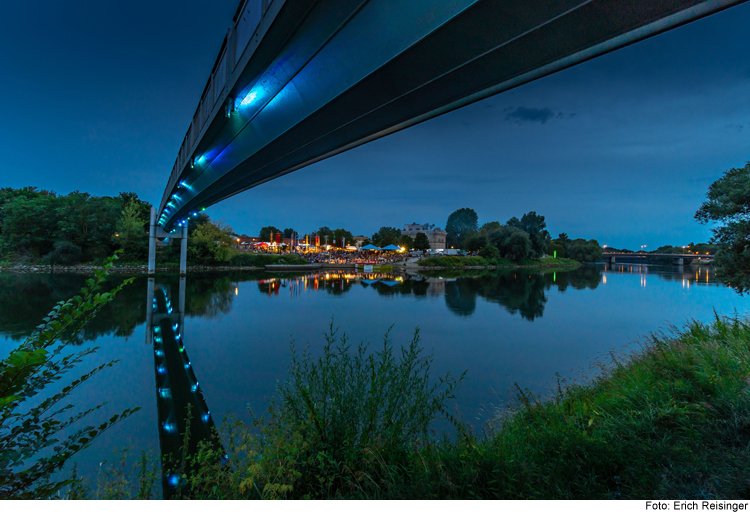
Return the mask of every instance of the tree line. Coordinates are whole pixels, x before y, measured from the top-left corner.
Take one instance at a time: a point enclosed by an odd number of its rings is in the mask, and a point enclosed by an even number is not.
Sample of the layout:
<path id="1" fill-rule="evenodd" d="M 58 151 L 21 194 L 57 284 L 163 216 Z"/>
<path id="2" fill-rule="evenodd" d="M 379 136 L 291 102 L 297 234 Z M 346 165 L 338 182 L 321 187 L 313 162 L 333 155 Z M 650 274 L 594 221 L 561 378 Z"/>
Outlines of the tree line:
<path id="1" fill-rule="evenodd" d="M 570 239 L 566 233 L 560 233 L 556 239 L 552 239 L 546 228 L 545 217 L 531 210 L 520 218 L 512 217 L 503 224 L 498 221 L 489 221 L 480 226 L 478 214 L 472 208 L 461 208 L 450 214 L 446 222 L 447 242 L 448 247 L 458 248 L 477 253 L 484 258 L 493 259 L 501 258 L 517 262 L 549 255 L 574 259 L 583 262 L 593 262 L 601 258 L 602 250 L 597 240 Z"/>
<path id="2" fill-rule="evenodd" d="M 98 197 L 85 192 L 75 191 L 65 195 L 59 195 L 53 191 L 40 190 L 35 187 L 26 187 L 21 189 L 5 188 L 0 189 L 0 257 L 4 260 L 40 262 L 46 264 L 68 264 L 80 262 L 102 261 L 119 249 L 125 249 L 128 258 L 135 260 L 146 258 L 148 249 L 148 237 L 147 233 L 151 204 L 140 199 L 135 193 L 123 192 L 113 197 L 106 196 Z"/>

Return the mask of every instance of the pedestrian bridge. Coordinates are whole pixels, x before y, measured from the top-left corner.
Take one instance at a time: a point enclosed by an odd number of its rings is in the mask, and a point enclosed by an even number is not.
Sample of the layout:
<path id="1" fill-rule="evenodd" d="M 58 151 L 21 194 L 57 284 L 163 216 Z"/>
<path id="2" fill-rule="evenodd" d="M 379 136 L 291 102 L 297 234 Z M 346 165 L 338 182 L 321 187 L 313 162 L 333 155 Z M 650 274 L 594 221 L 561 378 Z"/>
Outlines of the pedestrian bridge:
<path id="1" fill-rule="evenodd" d="M 715 255 L 701 255 L 693 253 L 685 253 L 681 254 L 671 253 L 634 253 L 616 252 L 602 253 L 602 261 L 612 264 L 616 263 L 620 259 L 628 259 L 639 258 L 647 260 L 651 258 L 671 259 L 673 265 L 685 265 L 690 264 L 693 260 L 698 259 L 704 262 L 713 262 Z"/>
<path id="2" fill-rule="evenodd" d="M 320 160 L 439 115 L 745 1 L 741 0 L 346 0 L 242 0 L 223 41 L 183 141 L 157 211 L 157 235 L 173 231 L 191 215 L 219 201 Z"/>

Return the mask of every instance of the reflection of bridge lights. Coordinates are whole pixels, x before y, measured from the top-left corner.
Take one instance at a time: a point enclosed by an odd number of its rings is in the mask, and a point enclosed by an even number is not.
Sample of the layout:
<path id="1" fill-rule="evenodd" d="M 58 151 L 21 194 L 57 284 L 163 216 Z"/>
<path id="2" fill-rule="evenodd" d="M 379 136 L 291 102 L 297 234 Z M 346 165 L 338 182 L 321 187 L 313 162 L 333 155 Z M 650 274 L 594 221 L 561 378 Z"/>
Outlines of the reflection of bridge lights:
<path id="1" fill-rule="evenodd" d="M 155 349 L 155 355 L 158 357 L 163 357 L 164 355 L 163 351 L 161 351 L 161 349 L 156 348 L 158 349 Z"/>
<path id="2" fill-rule="evenodd" d="M 171 390 L 168 388 L 160 388 L 158 391 L 160 397 L 164 399 L 170 398 L 171 396 Z"/>
<path id="3" fill-rule="evenodd" d="M 160 367 L 157 367 L 157 372 L 160 374 L 164 374 L 166 373 L 166 369 L 162 366 L 158 366 Z"/>
<path id="4" fill-rule="evenodd" d="M 168 433 L 176 432 L 176 428 L 174 424 L 170 422 L 165 422 L 163 425 L 163 430 Z"/>
<path id="5" fill-rule="evenodd" d="M 195 393 L 198 389 L 198 382 L 195 383 L 195 384 L 191 386 L 191 392 Z"/>
<path id="6" fill-rule="evenodd" d="M 210 411 L 208 411 L 204 414 L 203 414 L 201 418 L 204 423 L 207 423 L 210 417 Z"/>
<path id="7" fill-rule="evenodd" d="M 175 474 L 170 474 L 167 479 L 168 484 L 172 486 L 177 486 L 179 483 L 179 476 Z"/>
<path id="8" fill-rule="evenodd" d="M 161 343 L 162 341 L 160 336 L 156 336 L 154 339 L 155 342 L 157 343 Z"/>

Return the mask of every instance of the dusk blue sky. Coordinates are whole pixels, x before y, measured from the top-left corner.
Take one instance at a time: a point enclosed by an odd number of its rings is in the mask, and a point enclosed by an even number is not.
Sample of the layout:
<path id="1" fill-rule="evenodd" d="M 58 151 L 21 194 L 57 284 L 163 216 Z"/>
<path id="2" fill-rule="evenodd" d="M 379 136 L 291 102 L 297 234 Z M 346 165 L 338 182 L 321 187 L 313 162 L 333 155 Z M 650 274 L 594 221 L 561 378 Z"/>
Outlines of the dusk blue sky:
<path id="1" fill-rule="evenodd" d="M 382 225 L 399 226 L 413 221 L 443 226 L 451 211 L 465 206 L 477 210 L 480 222 L 506 219 L 533 210 L 545 216 L 550 233 L 595 239 L 606 245 L 632 248 L 706 241 L 711 231 L 692 220 L 709 184 L 729 168 L 743 166 L 750 157 L 750 3 L 744 4 L 445 115 L 313 165 L 214 205 L 207 212 L 230 223 L 238 233 L 257 234 L 261 226 L 293 227 L 303 233 L 327 224 L 369 236 Z M 103 196 L 131 190 L 155 204 L 160 199 L 180 145 L 238 1 L 50 0 L 0 3 L 0 156 L 4 165 L 0 187 L 35 186 L 65 194 L 76 189 Z"/>

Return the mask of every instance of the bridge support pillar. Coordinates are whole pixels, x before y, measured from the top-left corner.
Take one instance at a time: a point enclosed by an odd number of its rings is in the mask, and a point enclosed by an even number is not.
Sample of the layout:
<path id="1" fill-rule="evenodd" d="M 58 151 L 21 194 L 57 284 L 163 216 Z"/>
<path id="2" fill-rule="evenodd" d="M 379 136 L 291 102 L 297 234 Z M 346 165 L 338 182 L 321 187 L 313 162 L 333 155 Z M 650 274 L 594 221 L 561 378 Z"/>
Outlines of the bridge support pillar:
<path id="1" fill-rule="evenodd" d="M 611 264 L 615 264 L 616 262 L 616 257 L 612 256 L 611 258 L 610 256 L 609 263 Z"/>
<path id="2" fill-rule="evenodd" d="M 185 275 L 186 273 L 187 244 L 188 229 L 187 225 L 182 228 L 181 248 L 180 255 L 180 275 Z"/>
<path id="3" fill-rule="evenodd" d="M 673 265 L 682 266 L 684 265 L 684 259 L 682 258 L 674 258 L 673 257 L 672 262 Z"/>
<path id="4" fill-rule="evenodd" d="M 152 205 L 150 213 L 149 234 L 149 245 L 148 268 L 148 274 L 152 276 L 155 272 L 156 241 L 156 218 L 157 210 Z M 150 298 L 149 303 L 152 301 Z"/>

